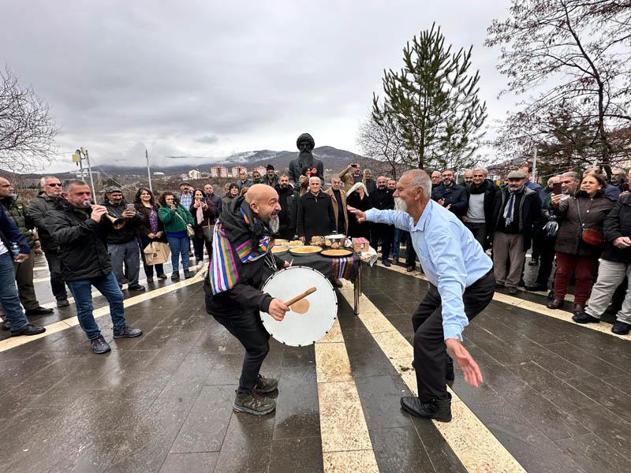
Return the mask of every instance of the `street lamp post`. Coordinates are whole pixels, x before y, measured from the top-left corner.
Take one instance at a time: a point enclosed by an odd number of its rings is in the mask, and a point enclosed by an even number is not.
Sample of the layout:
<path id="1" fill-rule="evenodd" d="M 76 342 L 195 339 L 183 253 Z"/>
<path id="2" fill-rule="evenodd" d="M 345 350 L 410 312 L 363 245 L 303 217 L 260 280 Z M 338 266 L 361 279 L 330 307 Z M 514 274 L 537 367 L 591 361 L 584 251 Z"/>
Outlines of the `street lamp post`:
<path id="1" fill-rule="evenodd" d="M 148 151 L 146 148 L 145 152 L 147 169 L 148 177 L 148 182 L 150 191 L 153 193 L 152 184 L 151 174 L 150 167 Z"/>
<path id="2" fill-rule="evenodd" d="M 79 165 L 82 179 L 84 178 L 84 174 L 83 161 L 86 161 L 88 173 L 90 181 L 93 198 L 96 196 L 95 192 L 95 188 L 91 168 L 91 164 L 89 158 L 89 154 L 87 148 L 81 147 L 75 151 L 75 152 L 72 156 L 72 161 Z"/>

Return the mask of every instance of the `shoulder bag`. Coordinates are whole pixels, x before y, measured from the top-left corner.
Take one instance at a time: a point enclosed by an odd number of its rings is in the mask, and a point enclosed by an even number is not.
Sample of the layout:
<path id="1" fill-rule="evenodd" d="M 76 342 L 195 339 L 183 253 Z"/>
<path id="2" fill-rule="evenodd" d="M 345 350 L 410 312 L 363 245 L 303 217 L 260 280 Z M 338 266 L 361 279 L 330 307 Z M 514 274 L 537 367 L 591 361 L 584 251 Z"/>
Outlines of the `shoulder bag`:
<path id="1" fill-rule="evenodd" d="M 591 228 L 585 228 L 585 224 L 582 223 L 580 211 L 579 199 L 576 197 L 576 201 L 578 217 L 581 230 L 581 240 L 586 244 L 593 247 L 598 247 L 603 245 L 605 240 L 603 232 L 597 229 Z"/>

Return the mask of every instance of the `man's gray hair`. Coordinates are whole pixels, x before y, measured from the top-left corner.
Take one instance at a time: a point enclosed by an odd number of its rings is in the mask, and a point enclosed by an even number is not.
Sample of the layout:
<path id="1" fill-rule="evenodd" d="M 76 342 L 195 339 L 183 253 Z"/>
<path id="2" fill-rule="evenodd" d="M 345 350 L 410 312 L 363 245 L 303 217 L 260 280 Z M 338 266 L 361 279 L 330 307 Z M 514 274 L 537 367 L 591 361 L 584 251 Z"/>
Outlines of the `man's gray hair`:
<path id="1" fill-rule="evenodd" d="M 317 176 L 311 176 L 309 179 L 309 184 L 313 179 L 317 179 L 318 182 L 321 186 L 322 184 L 322 180 Z"/>
<path id="2" fill-rule="evenodd" d="M 67 191 L 73 186 L 84 186 L 88 184 L 85 181 L 77 179 L 72 179 L 65 181 L 63 186 L 65 191 Z"/>
<path id="3" fill-rule="evenodd" d="M 431 193 L 432 185 L 430 176 L 422 169 L 413 169 L 405 172 L 402 177 L 405 176 L 410 176 L 410 187 L 421 187 L 426 198 L 429 199 L 431 198 Z"/>
<path id="4" fill-rule="evenodd" d="M 486 168 L 482 167 L 474 167 L 472 170 L 472 172 L 480 171 L 481 172 L 486 176 L 488 176 L 488 171 Z"/>
<path id="5" fill-rule="evenodd" d="M 45 186 L 47 181 L 53 179 L 59 180 L 60 179 L 55 176 L 52 176 L 48 175 L 50 176 L 45 176 L 41 178 L 39 184 L 41 189 L 43 189 Z"/>
<path id="6" fill-rule="evenodd" d="M 573 171 L 569 171 L 562 174 L 561 177 L 568 177 L 578 182 L 579 180 L 578 174 L 577 173 Z"/>

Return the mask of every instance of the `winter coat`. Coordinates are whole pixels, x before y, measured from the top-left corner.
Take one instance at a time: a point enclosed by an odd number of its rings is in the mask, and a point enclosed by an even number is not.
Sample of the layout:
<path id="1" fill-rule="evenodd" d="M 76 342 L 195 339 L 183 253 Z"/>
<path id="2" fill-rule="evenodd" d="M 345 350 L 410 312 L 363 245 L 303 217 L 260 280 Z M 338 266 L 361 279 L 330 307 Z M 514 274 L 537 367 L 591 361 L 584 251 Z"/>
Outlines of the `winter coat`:
<path id="1" fill-rule="evenodd" d="M 452 206 L 448 209 L 456 215 L 461 218 L 467 213 L 468 205 L 468 200 L 466 190 L 463 186 L 453 183 L 449 186 L 445 186 L 442 182 L 441 184 L 433 188 L 431 198 L 435 201 L 439 201 L 440 199 L 444 199 L 443 207 Z"/>
<path id="2" fill-rule="evenodd" d="M 629 264 L 631 263 L 631 247 L 627 248 L 618 248 L 613 245 L 613 241 L 620 237 L 631 237 L 631 194 L 626 194 L 619 199 L 605 219 L 603 224 L 604 236 L 606 241 L 602 255 L 605 260 Z"/>
<path id="3" fill-rule="evenodd" d="M 518 227 L 519 234 L 523 235 L 524 250 L 527 251 L 530 247 L 533 231 L 538 224 L 541 218 L 541 203 L 538 194 L 534 191 L 524 186 L 522 197 L 519 202 L 519 207 L 518 214 L 519 220 Z M 496 192 L 495 204 L 491 224 L 488 229 L 491 242 L 504 211 L 505 206 L 509 198 L 509 191 L 506 186 Z"/>
<path id="4" fill-rule="evenodd" d="M 337 232 L 347 235 L 348 229 L 348 213 L 346 209 L 346 195 L 344 191 L 340 189 L 340 193 L 342 204 L 342 208 L 344 209 L 342 219 L 344 223 L 343 228 L 337 228 Z M 334 222 L 338 222 L 338 218 L 339 208 L 338 203 L 332 188 L 328 188 L 325 192 L 331 199 L 334 216 Z"/>
<path id="5" fill-rule="evenodd" d="M 279 203 L 281 207 L 281 211 L 279 213 L 279 234 L 283 235 L 291 233 L 292 235 L 295 234 L 296 221 L 297 217 L 297 203 L 299 200 L 299 196 L 296 196 L 293 186 L 289 185 L 285 190 L 278 185 L 275 188 L 279 196 Z"/>
<path id="6" fill-rule="evenodd" d="M 1 205 L 0 208 L 0 238 L 8 251 L 11 252 L 11 243 L 16 242 L 19 246 L 21 254 L 31 254 L 31 249 L 27 240 L 17 227 L 15 223 Z"/>
<path id="7" fill-rule="evenodd" d="M 332 203 L 330 197 L 321 191 L 316 195 L 310 192 L 305 193 L 300 199 L 298 204 L 297 221 L 297 235 L 305 237 L 305 242 L 308 244 L 312 236 L 322 236 L 330 234 L 335 230 L 335 223 Z"/>
<path id="8" fill-rule="evenodd" d="M 476 193 L 480 191 L 484 192 L 484 198 L 483 202 L 485 222 L 488 224 L 492 222 L 496 195 L 500 191 L 490 179 L 485 179 L 477 190 L 472 184 L 466 187 L 467 205 L 467 211 L 468 207 L 469 199 L 472 193 Z M 468 213 L 465 211 L 464 216 Z"/>
<path id="9" fill-rule="evenodd" d="M 107 240 L 108 244 L 124 244 L 136 239 L 139 227 L 142 223 L 142 216 L 137 213 L 132 217 L 128 218 L 124 218 L 124 225 L 119 229 L 113 229 L 108 235 Z M 117 205 L 107 200 L 102 204 L 108 209 L 108 214 L 114 217 L 121 218 L 123 213 L 126 209 L 127 203 L 123 198 Z"/>
<path id="10" fill-rule="evenodd" d="M 605 218 L 614 206 L 614 202 L 610 201 L 601 190 L 592 199 L 585 193 L 579 190 L 575 197 L 570 197 L 560 202 L 555 212 L 558 218 L 559 226 L 555 247 L 555 251 L 578 256 L 598 256 L 603 248 L 590 245 L 583 242 L 581 237 L 583 228 L 589 228 L 602 231 Z M 580 209 L 580 220 L 579 217 L 579 207 Z"/>
<path id="11" fill-rule="evenodd" d="M 169 233 L 186 232 L 187 224 L 193 225 L 194 221 L 189 211 L 185 209 L 182 205 L 178 204 L 175 210 L 168 207 L 160 207 L 158 211 L 158 216 L 164 225 L 165 232 Z"/>
<path id="12" fill-rule="evenodd" d="M 18 198 L 9 197 L 0 200 L 0 204 L 4 207 L 8 214 L 13 220 L 19 230 L 26 238 L 31 248 L 33 248 L 37 239 L 33 231 L 27 227 L 26 216 L 26 207 Z"/>
<path id="13" fill-rule="evenodd" d="M 98 223 L 90 218 L 91 208 L 84 209 L 76 208 L 63 199 L 57 199 L 55 210 L 51 211 L 45 221 L 45 225 L 49 228 L 50 234 L 58 245 L 62 272 L 65 281 L 75 281 L 101 277 L 109 274 L 112 270 L 111 262 L 107 246 L 107 235 L 113 230 L 110 222 L 104 215 Z"/>
<path id="14" fill-rule="evenodd" d="M 348 235 L 355 238 L 363 237 L 369 240 L 370 236 L 370 224 L 366 222 L 362 223 L 358 223 L 356 215 L 349 214 L 349 226 Z M 358 192 L 355 191 L 347 197 L 347 205 L 362 211 L 365 211 L 371 208 L 370 198 L 367 194 L 361 200 Z"/>
<path id="15" fill-rule="evenodd" d="M 45 221 L 49 213 L 56 208 L 56 204 L 57 198 L 49 197 L 45 193 L 41 193 L 31 202 L 27 209 L 25 222 L 27 227 L 31 229 L 36 228 L 40 240 L 41 246 L 44 252 L 54 252 L 58 250 L 57 244 L 50 234 L 49 229 L 45 226 Z"/>
<path id="16" fill-rule="evenodd" d="M 137 227 L 139 235 L 143 241 L 153 241 L 166 242 L 166 234 L 163 223 L 158 216 L 157 220 L 157 224 L 158 232 L 162 231 L 163 235 L 159 238 L 154 239 L 150 240 L 147 235 L 151 232 L 150 219 L 149 221 L 151 209 L 146 207 L 142 204 L 136 204 L 135 208 L 139 215 L 141 219 L 141 221 Z M 156 212 L 156 216 L 158 214 L 159 206 L 155 204 L 153 208 Z"/>
<path id="17" fill-rule="evenodd" d="M 262 183 L 268 185 L 275 188 L 278 183 L 278 177 L 275 173 L 271 179 L 265 174 L 262 179 Z"/>

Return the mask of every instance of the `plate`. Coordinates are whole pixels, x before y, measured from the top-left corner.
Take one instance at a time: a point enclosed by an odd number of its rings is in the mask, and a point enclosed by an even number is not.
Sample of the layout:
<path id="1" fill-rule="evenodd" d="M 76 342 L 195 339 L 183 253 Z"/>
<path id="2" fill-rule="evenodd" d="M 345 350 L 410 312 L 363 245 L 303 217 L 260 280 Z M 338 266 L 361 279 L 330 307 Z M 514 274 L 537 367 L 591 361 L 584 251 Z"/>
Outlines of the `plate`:
<path id="1" fill-rule="evenodd" d="M 344 257 L 352 255 L 352 251 L 344 249 L 328 249 L 321 252 L 322 255 L 332 257 Z"/>
<path id="2" fill-rule="evenodd" d="M 322 251 L 322 248 L 317 246 L 299 246 L 297 247 L 293 247 L 289 249 L 290 253 L 294 254 L 295 255 L 314 254 L 318 253 Z"/>
<path id="3" fill-rule="evenodd" d="M 282 254 L 287 252 L 288 250 L 288 248 L 284 246 L 274 246 L 271 251 L 272 251 L 273 254 Z"/>

